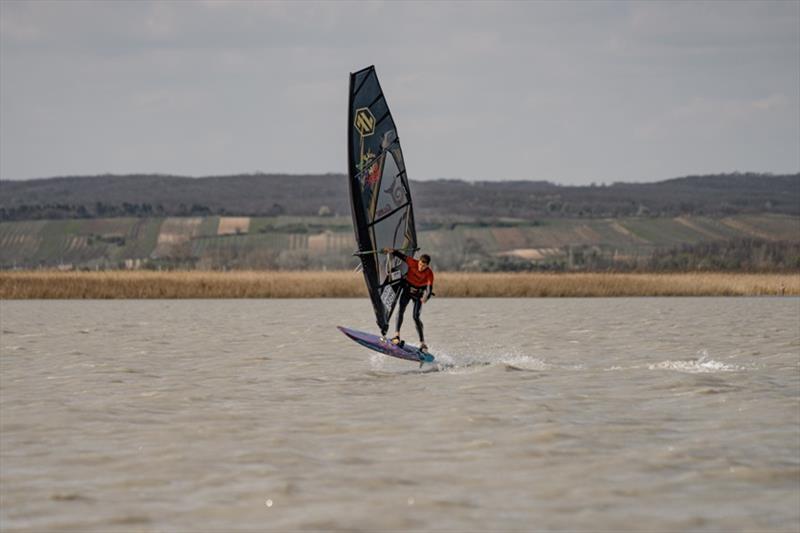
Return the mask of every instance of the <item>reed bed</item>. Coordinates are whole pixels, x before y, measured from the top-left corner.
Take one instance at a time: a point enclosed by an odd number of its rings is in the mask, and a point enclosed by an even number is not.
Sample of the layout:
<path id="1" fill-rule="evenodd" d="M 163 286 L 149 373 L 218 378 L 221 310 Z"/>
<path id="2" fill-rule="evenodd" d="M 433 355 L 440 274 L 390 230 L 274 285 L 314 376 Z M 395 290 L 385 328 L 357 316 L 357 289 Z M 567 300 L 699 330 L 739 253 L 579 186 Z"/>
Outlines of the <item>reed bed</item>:
<path id="1" fill-rule="evenodd" d="M 447 273 L 440 276 L 441 282 L 437 284 L 436 292 L 447 296 L 474 297 L 625 297 L 636 296 L 751 296 L 774 295 L 800 295 L 800 274 L 771 274 L 715 273 L 705 272 L 701 273 L 489 273 Z"/>
<path id="2" fill-rule="evenodd" d="M 136 271 L 74 272 L 45 271 L 0 272 L 0 299 L 166 299 L 199 298 L 334 298 L 367 297 L 362 274 L 345 271 L 246 271 L 222 272 L 182 271 L 162 272 Z M 469 273 L 439 272 L 436 279 L 435 292 L 440 297 L 613 297 L 636 296 L 731 296 L 800 295 L 800 274 L 689 273 L 667 274 L 565 273 Z"/>

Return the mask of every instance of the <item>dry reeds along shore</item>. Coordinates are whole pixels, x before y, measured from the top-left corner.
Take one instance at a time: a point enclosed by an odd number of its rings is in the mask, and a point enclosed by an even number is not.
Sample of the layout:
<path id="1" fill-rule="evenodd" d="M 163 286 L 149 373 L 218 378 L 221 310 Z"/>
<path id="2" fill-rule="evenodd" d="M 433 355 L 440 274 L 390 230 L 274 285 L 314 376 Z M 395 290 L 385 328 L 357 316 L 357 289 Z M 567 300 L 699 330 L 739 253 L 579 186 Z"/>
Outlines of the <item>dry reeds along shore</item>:
<path id="1" fill-rule="evenodd" d="M 245 271 L 223 272 L 180 271 L 166 272 L 132 271 L 77 272 L 44 271 L 0 272 L 0 299 L 106 299 L 211 298 L 274 298 L 367 297 L 362 275 L 348 271 Z M 800 274 L 688 273 L 672 274 L 550 273 L 467 273 L 441 272 L 436 276 L 435 292 L 440 297 L 610 297 L 633 296 L 723 296 L 800 295 Z"/>

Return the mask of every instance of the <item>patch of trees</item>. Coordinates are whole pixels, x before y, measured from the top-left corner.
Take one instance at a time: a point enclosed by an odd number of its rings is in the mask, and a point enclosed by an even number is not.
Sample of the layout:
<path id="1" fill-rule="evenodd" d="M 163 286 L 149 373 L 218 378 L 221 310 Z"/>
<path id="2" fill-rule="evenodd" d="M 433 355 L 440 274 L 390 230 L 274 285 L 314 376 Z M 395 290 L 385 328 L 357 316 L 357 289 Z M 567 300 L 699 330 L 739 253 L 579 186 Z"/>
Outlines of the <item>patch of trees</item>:
<path id="1" fill-rule="evenodd" d="M 24 204 L 14 207 L 0 207 L 0 221 L 43 220 L 78 219 L 128 217 L 143 218 L 165 216 L 198 216 L 225 215 L 224 210 L 213 211 L 209 206 L 195 203 L 190 205 L 180 203 L 177 207 L 168 210 L 161 204 L 154 205 L 147 203 L 140 204 L 125 202 L 118 204 L 110 204 L 98 201 L 88 206 L 72 204 Z"/>
<path id="2" fill-rule="evenodd" d="M 564 264 L 564 269 L 592 271 L 636 271 L 659 272 L 719 271 L 742 272 L 787 272 L 800 271 L 800 242 L 770 241 L 759 239 L 736 239 L 728 241 L 705 242 L 696 244 L 682 244 L 674 247 L 660 248 L 633 258 L 616 259 L 613 254 L 595 247 L 585 247 L 581 250 L 572 250 L 571 260 Z"/>
<path id="3" fill-rule="evenodd" d="M 736 240 L 682 245 L 667 249 L 659 249 L 652 254 L 647 262 L 647 269 L 657 271 L 739 271 L 749 272 L 778 271 L 800 271 L 800 242 L 768 241 L 757 239 L 738 239 Z"/>
<path id="4" fill-rule="evenodd" d="M 45 219 L 76 219 L 91 218 L 92 214 L 84 205 L 80 205 L 57 203 L 48 203 L 46 204 L 23 204 L 15 206 L 0 207 L 0 221 L 40 220 Z"/>

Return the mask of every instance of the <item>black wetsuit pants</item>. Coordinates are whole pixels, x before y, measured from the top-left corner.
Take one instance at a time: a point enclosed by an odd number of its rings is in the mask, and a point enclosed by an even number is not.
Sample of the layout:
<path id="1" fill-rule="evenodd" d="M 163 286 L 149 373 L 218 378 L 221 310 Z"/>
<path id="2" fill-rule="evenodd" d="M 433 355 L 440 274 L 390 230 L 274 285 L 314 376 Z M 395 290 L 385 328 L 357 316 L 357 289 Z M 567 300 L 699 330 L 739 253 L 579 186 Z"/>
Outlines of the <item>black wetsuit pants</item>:
<path id="1" fill-rule="evenodd" d="M 413 317 L 420 341 L 420 342 L 424 343 L 423 325 L 420 316 L 422 305 L 421 299 L 417 298 L 412 298 L 408 287 L 405 287 L 401 292 L 399 303 L 399 307 L 397 311 L 397 319 L 396 330 L 399 334 L 401 328 L 405 311 L 410 300 L 413 300 Z"/>

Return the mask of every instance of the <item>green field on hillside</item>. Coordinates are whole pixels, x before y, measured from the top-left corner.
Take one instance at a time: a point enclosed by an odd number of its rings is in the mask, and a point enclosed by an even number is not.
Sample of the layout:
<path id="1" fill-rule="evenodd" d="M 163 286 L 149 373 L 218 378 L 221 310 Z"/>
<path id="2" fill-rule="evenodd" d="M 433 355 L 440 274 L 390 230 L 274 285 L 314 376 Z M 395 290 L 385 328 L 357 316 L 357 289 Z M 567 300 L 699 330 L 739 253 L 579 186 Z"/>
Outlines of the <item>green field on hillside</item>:
<path id="1" fill-rule="evenodd" d="M 67 268 L 155 268 L 160 267 L 260 269 L 352 268 L 356 263 L 352 256 L 355 245 L 349 217 L 278 216 L 274 217 L 213 217 L 122 218 L 8 222 L 0 223 L 0 268 L 62 267 Z M 566 262 L 591 254 L 607 257 L 645 257 L 657 250 L 687 245 L 748 239 L 796 242 L 800 239 L 800 217 L 771 214 L 747 214 L 721 218 L 703 217 L 643 217 L 588 219 L 547 219 L 535 222 L 509 219 L 491 226 L 478 221 L 422 225 L 418 234 L 421 247 L 432 254 L 439 269 L 459 269 L 496 258 L 535 263 Z"/>

